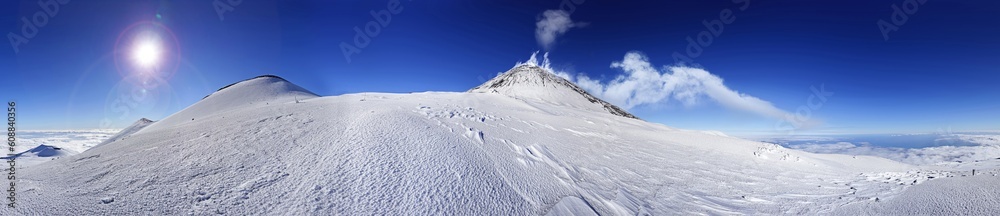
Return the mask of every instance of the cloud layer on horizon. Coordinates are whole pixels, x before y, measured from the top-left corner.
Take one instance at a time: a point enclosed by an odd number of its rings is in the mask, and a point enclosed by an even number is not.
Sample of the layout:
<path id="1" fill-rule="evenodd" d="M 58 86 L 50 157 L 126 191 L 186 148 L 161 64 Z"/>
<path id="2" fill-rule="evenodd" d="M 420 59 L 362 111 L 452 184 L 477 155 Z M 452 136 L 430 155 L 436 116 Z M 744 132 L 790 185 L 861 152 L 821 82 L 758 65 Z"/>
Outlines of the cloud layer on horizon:
<path id="1" fill-rule="evenodd" d="M 813 153 L 832 154 L 861 155 L 875 156 L 915 165 L 928 165 L 946 163 L 966 162 L 1000 160 L 1000 135 L 982 135 L 952 134 L 937 138 L 945 143 L 970 143 L 975 145 L 948 145 L 920 148 L 879 147 L 866 144 L 859 145 L 851 142 L 820 140 L 810 143 L 785 145 L 786 147 Z"/>
<path id="2" fill-rule="evenodd" d="M 15 147 L 15 152 L 20 153 L 36 147 L 43 144 L 66 149 L 79 153 L 84 151 L 102 142 L 108 138 L 118 133 L 118 130 L 72 130 L 68 131 L 24 131 L 19 133 L 18 143 Z"/>

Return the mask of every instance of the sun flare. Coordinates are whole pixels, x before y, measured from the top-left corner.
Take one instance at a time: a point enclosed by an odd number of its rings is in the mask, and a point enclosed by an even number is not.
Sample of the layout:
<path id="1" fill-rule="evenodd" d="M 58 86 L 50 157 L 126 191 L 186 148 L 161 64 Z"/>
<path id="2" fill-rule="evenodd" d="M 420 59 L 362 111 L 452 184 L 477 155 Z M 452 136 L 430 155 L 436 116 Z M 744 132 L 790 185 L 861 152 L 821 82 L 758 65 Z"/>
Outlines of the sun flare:
<path id="1" fill-rule="evenodd" d="M 153 67 L 157 65 L 160 59 L 162 51 L 161 45 L 157 40 L 153 39 L 140 39 L 136 44 L 132 52 L 132 57 L 136 64 L 142 67 Z"/>

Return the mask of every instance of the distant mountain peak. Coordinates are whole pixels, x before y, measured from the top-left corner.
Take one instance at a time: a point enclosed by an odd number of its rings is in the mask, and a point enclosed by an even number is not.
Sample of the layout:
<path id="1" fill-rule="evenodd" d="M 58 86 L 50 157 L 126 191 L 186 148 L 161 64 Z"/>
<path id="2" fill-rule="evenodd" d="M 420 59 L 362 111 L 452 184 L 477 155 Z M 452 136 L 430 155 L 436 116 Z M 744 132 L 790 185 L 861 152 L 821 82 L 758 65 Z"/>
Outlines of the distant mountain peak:
<path id="1" fill-rule="evenodd" d="M 100 143 L 94 146 L 94 148 L 101 146 L 105 144 L 117 141 L 122 140 L 140 131 L 147 126 L 148 126 L 155 122 L 155 121 L 145 118 L 141 118 L 129 126 L 123 129 L 116 134 L 106 139 Z"/>
<path id="2" fill-rule="evenodd" d="M 637 117 L 614 105 L 598 98 L 588 93 L 584 90 L 571 82 L 554 74 L 546 67 L 530 62 L 528 63 L 522 63 L 490 80 L 468 91 L 469 92 L 492 93 L 497 93 L 520 99 L 530 99 L 594 110 L 595 108 L 602 109 L 614 115 L 630 118 L 638 119 Z"/>

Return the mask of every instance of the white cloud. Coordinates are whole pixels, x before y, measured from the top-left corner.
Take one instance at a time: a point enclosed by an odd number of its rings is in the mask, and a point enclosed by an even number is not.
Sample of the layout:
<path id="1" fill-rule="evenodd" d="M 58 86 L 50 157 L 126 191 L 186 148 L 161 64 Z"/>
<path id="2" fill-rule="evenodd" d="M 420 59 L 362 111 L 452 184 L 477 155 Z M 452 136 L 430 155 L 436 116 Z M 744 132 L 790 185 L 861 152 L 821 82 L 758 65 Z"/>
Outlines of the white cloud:
<path id="1" fill-rule="evenodd" d="M 752 113 L 778 119 L 784 119 L 794 116 L 789 113 L 776 107 L 769 102 L 731 89 L 724 85 L 723 79 L 703 69 L 683 66 L 671 66 L 658 69 L 651 64 L 646 56 L 638 52 L 628 52 L 622 61 L 613 62 L 610 67 L 620 69 L 625 73 L 606 83 L 588 77 L 582 74 L 578 75 L 573 81 L 589 92 L 609 102 L 627 109 L 642 105 L 662 103 L 674 100 L 688 106 L 700 103 L 703 98 L 708 98 L 728 108 Z"/>
<path id="2" fill-rule="evenodd" d="M 550 49 L 555 42 L 556 38 L 566 33 L 569 29 L 582 26 L 582 23 L 574 23 L 570 18 L 570 14 L 563 10 L 547 10 L 541 14 L 537 23 L 536 24 L 536 30 L 535 34 L 537 42 L 546 50 Z"/>

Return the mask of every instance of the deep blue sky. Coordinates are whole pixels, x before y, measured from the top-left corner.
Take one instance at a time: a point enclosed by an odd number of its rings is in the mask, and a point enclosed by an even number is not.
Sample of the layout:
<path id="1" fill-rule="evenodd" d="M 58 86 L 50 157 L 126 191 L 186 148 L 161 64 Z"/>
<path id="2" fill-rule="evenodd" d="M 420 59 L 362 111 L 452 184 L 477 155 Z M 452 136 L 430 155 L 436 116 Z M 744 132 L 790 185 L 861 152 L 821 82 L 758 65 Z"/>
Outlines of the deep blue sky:
<path id="1" fill-rule="evenodd" d="M 62 5 L 30 41 L 19 45 L 16 53 L 7 40 L 0 49 L 0 69 L 3 73 L 2 98 L 18 102 L 21 126 L 26 129 L 83 129 L 100 127 L 102 119 L 108 119 L 112 127 L 124 127 L 142 116 L 158 120 L 191 104 L 223 85 L 261 74 L 276 74 L 322 95 L 370 92 L 464 91 L 527 59 L 532 52 L 542 49 L 535 40 L 535 23 L 543 11 L 558 8 L 561 1 L 519 1 L 497 0 L 469 1 L 401 1 L 402 11 L 348 63 L 338 45 L 342 42 L 352 43 L 355 28 L 374 20 L 368 11 L 386 9 L 386 1 L 244 1 L 220 18 L 211 1 L 75 1 Z M 735 18 L 694 63 L 725 80 L 727 87 L 772 103 L 775 107 L 792 112 L 805 105 L 811 86 L 823 85 L 836 94 L 811 116 L 823 123 L 803 133 L 840 133 L 933 132 L 941 130 L 1000 130 L 1000 15 L 1000 1 L 927 1 L 885 40 L 876 22 L 891 19 L 893 5 L 902 5 L 905 1 L 839 1 L 753 0 L 745 11 L 736 9 L 741 5 L 730 1 L 629 1 L 587 0 L 570 15 L 574 21 L 588 23 L 559 37 L 550 54 L 555 67 L 607 81 L 624 72 L 608 67 L 630 51 L 641 51 L 657 66 L 673 65 L 672 52 L 684 52 L 687 38 L 705 30 L 701 20 L 716 20 L 723 9 L 733 9 Z M 116 69 L 114 50 L 117 37 L 131 25 L 144 21 L 159 23 L 173 31 L 180 48 L 179 66 L 155 98 L 129 105 L 127 114 L 117 99 L 129 98 L 118 93 L 132 89 Z M 773 133 L 775 120 L 708 102 L 691 107 L 670 102 L 638 107 L 629 110 L 647 120 L 681 128 L 723 131 L 729 133 Z M 42 9 L 33 1 L 5 1 L 0 4 L 0 31 L 21 34 L 22 17 L 30 18 Z"/>

